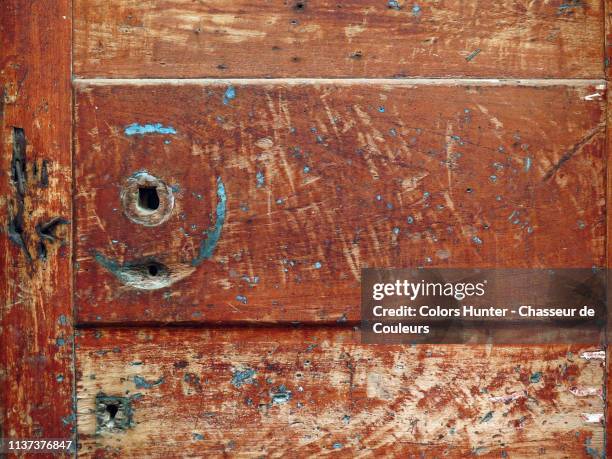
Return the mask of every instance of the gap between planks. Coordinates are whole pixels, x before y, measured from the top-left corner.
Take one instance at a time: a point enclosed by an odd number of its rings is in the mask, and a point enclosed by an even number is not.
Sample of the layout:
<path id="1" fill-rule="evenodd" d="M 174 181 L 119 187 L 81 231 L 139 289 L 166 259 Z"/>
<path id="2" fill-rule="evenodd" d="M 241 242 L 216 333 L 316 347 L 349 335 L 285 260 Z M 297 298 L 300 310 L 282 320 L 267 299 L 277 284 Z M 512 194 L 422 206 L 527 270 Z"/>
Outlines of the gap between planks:
<path id="1" fill-rule="evenodd" d="M 366 78 L 177 78 L 74 78 L 73 82 L 75 86 L 108 85 L 174 85 L 197 84 L 203 85 L 212 84 L 261 85 L 276 85 L 280 84 L 291 85 L 319 84 L 350 85 L 369 84 L 387 86 L 465 86 L 469 85 L 490 86 L 576 86 L 581 87 L 596 86 L 600 89 L 605 89 L 607 83 L 605 79 L 506 79 L 472 78 L 467 79 L 459 78 Z"/>

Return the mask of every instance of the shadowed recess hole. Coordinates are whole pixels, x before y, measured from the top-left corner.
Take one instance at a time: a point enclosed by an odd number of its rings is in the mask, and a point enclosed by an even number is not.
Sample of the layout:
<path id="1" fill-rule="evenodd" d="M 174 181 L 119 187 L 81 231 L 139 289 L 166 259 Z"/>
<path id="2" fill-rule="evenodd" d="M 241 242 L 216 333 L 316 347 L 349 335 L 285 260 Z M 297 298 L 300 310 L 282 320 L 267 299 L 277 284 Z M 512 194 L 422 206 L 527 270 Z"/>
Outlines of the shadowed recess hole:
<path id="1" fill-rule="evenodd" d="M 159 274 L 159 269 L 157 265 L 153 264 L 152 264 L 148 266 L 148 271 L 151 276 L 157 276 L 158 272 Z"/>
<path id="2" fill-rule="evenodd" d="M 146 187 L 142 186 L 138 188 L 138 206 L 143 209 L 150 211 L 154 211 L 158 209 L 160 204 L 159 196 L 156 187 Z"/>
<path id="3" fill-rule="evenodd" d="M 119 408 L 118 404 L 107 404 L 106 406 L 106 410 L 109 414 L 110 415 L 110 419 L 115 419 L 115 417 L 119 409 Z"/>

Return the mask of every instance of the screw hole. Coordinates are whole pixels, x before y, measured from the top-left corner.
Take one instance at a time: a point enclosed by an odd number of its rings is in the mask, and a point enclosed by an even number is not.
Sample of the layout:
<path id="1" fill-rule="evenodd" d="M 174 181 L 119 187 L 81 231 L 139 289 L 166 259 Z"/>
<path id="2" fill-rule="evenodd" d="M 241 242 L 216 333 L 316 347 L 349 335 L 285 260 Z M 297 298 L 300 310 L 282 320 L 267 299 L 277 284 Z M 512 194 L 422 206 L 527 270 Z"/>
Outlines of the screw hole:
<path id="1" fill-rule="evenodd" d="M 154 211 L 158 209 L 160 204 L 160 200 L 157 191 L 156 187 L 138 187 L 138 206 L 143 209 L 150 211 Z"/>
<path id="2" fill-rule="evenodd" d="M 109 414 L 110 415 L 110 419 L 115 419 L 115 417 L 119 409 L 119 406 L 116 404 L 107 404 L 106 406 L 106 410 Z"/>
<path id="3" fill-rule="evenodd" d="M 155 265 L 149 265 L 148 267 L 148 271 L 151 276 L 157 276 L 157 275 L 159 272 L 159 268 Z"/>

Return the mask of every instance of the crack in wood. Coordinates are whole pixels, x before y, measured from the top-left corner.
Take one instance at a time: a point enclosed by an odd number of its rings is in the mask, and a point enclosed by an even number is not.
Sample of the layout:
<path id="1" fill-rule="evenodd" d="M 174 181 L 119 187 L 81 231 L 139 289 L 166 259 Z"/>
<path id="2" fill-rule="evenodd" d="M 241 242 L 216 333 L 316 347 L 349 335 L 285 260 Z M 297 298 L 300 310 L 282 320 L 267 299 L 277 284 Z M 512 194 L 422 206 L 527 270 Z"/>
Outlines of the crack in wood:
<path id="1" fill-rule="evenodd" d="M 599 133 L 604 132 L 605 127 L 600 125 L 591 131 L 584 137 L 572 146 L 549 170 L 543 177 L 542 181 L 547 181 L 568 161 L 577 153 L 587 144 Z"/>
<path id="2" fill-rule="evenodd" d="M 15 199 L 12 205 L 8 205 L 9 220 L 8 225 L 8 238 L 20 248 L 29 264 L 33 261 L 32 255 L 28 247 L 28 240 L 24 215 L 26 205 L 25 201 L 28 182 L 27 159 L 27 142 L 24 129 L 19 127 L 13 127 L 13 142 L 10 177 L 15 190 Z M 37 252 L 38 259 L 47 260 L 47 249 L 46 242 L 54 242 L 60 240 L 54 232 L 59 225 L 64 225 L 69 223 L 67 219 L 56 216 L 45 222 L 37 223 L 35 227 L 36 234 L 38 235 Z M 48 160 L 42 160 L 40 171 L 34 161 L 32 168 L 33 177 L 39 176 L 39 185 L 43 188 L 47 188 L 49 183 L 48 174 Z"/>
<path id="3" fill-rule="evenodd" d="M 22 251 L 28 263 L 31 263 L 32 257 L 27 246 L 24 221 L 25 195 L 27 180 L 26 155 L 26 139 L 24 129 L 17 127 L 13 127 L 13 143 L 11 165 L 11 180 L 15 188 L 16 196 L 14 207 L 17 209 L 12 209 L 10 205 L 8 209 L 9 213 L 8 236 L 10 240 L 18 246 Z"/>
<path id="4" fill-rule="evenodd" d="M 68 220 L 61 217 L 55 217 L 44 223 L 38 223 L 35 228 L 36 232 L 39 237 L 38 248 L 38 258 L 42 260 L 47 260 L 47 249 L 45 241 L 51 242 L 62 241 L 56 236 L 55 231 L 59 225 L 65 225 L 69 223 Z"/>

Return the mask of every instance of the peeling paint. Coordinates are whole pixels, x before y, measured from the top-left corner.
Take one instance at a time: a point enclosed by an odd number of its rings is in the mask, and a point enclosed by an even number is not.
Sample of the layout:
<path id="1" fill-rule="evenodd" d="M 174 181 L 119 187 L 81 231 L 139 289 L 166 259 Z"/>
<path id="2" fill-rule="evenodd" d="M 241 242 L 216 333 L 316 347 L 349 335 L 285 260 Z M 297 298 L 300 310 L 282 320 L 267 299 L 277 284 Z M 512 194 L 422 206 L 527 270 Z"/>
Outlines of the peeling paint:
<path id="1" fill-rule="evenodd" d="M 126 136 L 130 136 L 139 135 L 143 136 L 149 134 L 161 134 L 172 135 L 177 133 L 175 129 L 171 126 L 164 126 L 160 123 L 146 124 L 142 125 L 137 123 L 133 123 L 125 127 L 124 132 Z"/>
<path id="2" fill-rule="evenodd" d="M 218 201 L 216 209 L 216 220 L 213 228 L 206 231 L 207 238 L 201 242 L 198 256 L 192 259 L 191 266 L 197 266 L 212 256 L 219 240 L 226 217 L 226 202 L 227 200 L 225 188 L 223 182 L 219 176 L 217 179 L 217 193 Z"/>
<path id="3" fill-rule="evenodd" d="M 253 379 L 256 374 L 255 370 L 251 368 L 247 368 L 241 371 L 237 370 L 233 374 L 231 384 L 238 388 L 242 387 L 242 385 L 247 384 L 251 384 L 255 381 Z"/>

